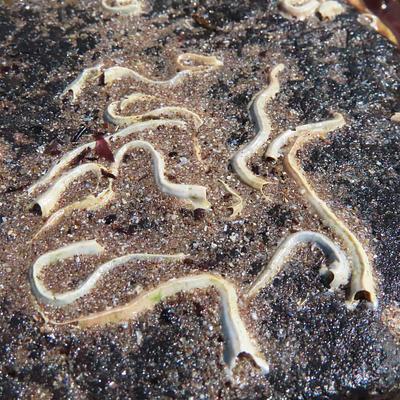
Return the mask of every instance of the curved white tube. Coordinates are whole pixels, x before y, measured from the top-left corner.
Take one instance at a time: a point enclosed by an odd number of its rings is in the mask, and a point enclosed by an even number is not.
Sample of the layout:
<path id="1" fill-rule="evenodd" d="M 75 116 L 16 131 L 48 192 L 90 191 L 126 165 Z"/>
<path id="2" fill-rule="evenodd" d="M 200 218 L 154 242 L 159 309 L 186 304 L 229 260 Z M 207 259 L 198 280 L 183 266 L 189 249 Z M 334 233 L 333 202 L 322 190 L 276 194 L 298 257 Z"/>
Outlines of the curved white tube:
<path id="1" fill-rule="evenodd" d="M 396 122 L 400 122 L 400 112 L 396 112 L 391 118 L 391 121 Z"/>
<path id="2" fill-rule="evenodd" d="M 152 120 L 136 123 L 129 126 L 111 135 L 106 138 L 114 142 L 115 140 L 128 137 L 135 133 L 148 129 L 156 129 L 162 126 L 166 126 L 173 127 L 182 128 L 182 129 L 187 127 L 187 125 L 184 121 L 178 120 L 171 120 L 160 119 L 156 120 Z"/>
<path id="3" fill-rule="evenodd" d="M 48 217 L 58 202 L 60 197 L 70 184 L 77 179 L 87 173 L 92 172 L 97 176 L 98 180 L 100 179 L 105 168 L 99 164 L 95 163 L 88 163 L 77 166 L 60 177 L 47 191 L 42 194 L 35 200 L 35 204 L 39 205 L 42 217 Z"/>
<path id="4" fill-rule="evenodd" d="M 89 195 L 83 199 L 75 202 L 54 212 L 48 219 L 41 229 L 37 232 L 33 238 L 34 241 L 48 229 L 57 224 L 63 218 L 71 215 L 73 211 L 78 210 L 89 210 L 93 211 L 103 207 L 113 200 L 115 194 L 112 189 L 112 185 L 110 183 L 109 187 L 97 195 L 98 196 Z"/>
<path id="5" fill-rule="evenodd" d="M 61 96 L 62 97 L 66 95 L 71 91 L 73 96 L 72 100 L 74 102 L 78 97 L 81 93 L 87 81 L 92 81 L 101 76 L 103 64 L 99 64 L 89 68 L 84 69 L 72 83 L 68 85 L 62 93 Z"/>
<path id="6" fill-rule="evenodd" d="M 272 140 L 267 149 L 265 153 L 265 157 L 275 160 L 283 156 L 282 149 L 285 145 L 286 146 L 290 139 L 302 134 L 306 132 L 310 132 L 321 133 L 325 134 L 337 129 L 343 127 L 346 123 L 342 114 L 338 113 L 334 113 L 333 116 L 334 118 L 320 122 L 301 125 L 295 128 L 295 130 L 289 130 L 285 131 Z"/>
<path id="7" fill-rule="evenodd" d="M 349 308 L 353 308 L 358 304 L 360 299 L 366 299 L 375 309 L 378 304 L 376 293 L 376 287 L 370 263 L 367 255 L 363 247 L 359 241 L 351 231 L 347 227 L 334 213 L 324 201 L 319 198 L 317 194 L 308 183 L 301 169 L 296 160 L 296 156 L 297 152 L 302 145 L 316 136 L 325 137 L 326 132 L 314 132 L 310 131 L 297 138 L 284 160 L 288 172 L 300 187 L 302 195 L 305 197 L 320 217 L 323 223 L 335 232 L 342 240 L 350 254 L 352 265 L 352 271 L 350 293 L 347 303 Z"/>
<path id="8" fill-rule="evenodd" d="M 134 149 L 142 149 L 148 151 L 152 158 L 154 175 L 156 183 L 162 192 L 182 199 L 189 203 L 194 209 L 199 208 L 206 209 L 210 209 L 210 204 L 207 199 L 206 192 L 206 188 L 203 186 L 195 185 L 177 184 L 169 182 L 165 177 L 165 165 L 164 160 L 161 154 L 155 150 L 153 146 L 148 141 L 136 140 L 126 144 L 119 149 L 115 156 L 115 161 L 111 167 L 111 172 L 116 176 L 118 176 L 120 165 L 126 153 Z"/>
<path id="9" fill-rule="evenodd" d="M 186 53 L 178 56 L 177 61 L 179 72 L 171 78 L 166 80 L 155 80 L 148 78 L 129 68 L 117 66 L 111 67 L 104 70 L 104 80 L 105 84 L 109 84 L 117 80 L 128 78 L 143 82 L 149 84 L 161 86 L 174 86 L 181 82 L 186 77 L 190 75 L 209 71 L 220 67 L 224 64 L 214 56 L 204 56 L 191 53 Z"/>
<path id="10" fill-rule="evenodd" d="M 54 323 L 59 325 L 76 324 L 84 328 L 99 325 L 113 324 L 134 319 L 146 311 L 151 310 L 162 301 L 181 292 L 190 292 L 197 289 L 205 289 L 213 286 L 219 293 L 221 300 L 221 321 L 225 338 L 224 345 L 224 360 L 228 368 L 228 374 L 231 375 L 236 364 L 237 357 L 241 354 L 246 354 L 250 356 L 265 375 L 269 372 L 269 367 L 266 361 L 252 340 L 240 316 L 236 291 L 235 286 L 220 276 L 207 273 L 194 275 L 173 279 L 161 284 L 153 289 L 144 292 L 127 304 L 105 311 L 99 312 L 60 323 Z"/>
<path id="11" fill-rule="evenodd" d="M 28 189 L 28 193 L 30 194 L 39 188 L 49 183 L 78 156 L 87 149 L 94 149 L 96 145 L 96 141 L 93 141 L 82 145 L 68 152 L 49 169 L 48 172 L 32 185 Z M 104 138 L 107 142 L 116 140 L 116 139 L 128 137 L 133 134 L 146 129 L 155 129 L 161 126 L 174 126 L 182 128 L 186 127 L 185 122 L 178 120 L 168 120 L 161 119 L 157 120 L 145 121 L 130 126 Z"/>
<path id="12" fill-rule="evenodd" d="M 249 105 L 250 115 L 256 125 L 257 133 L 254 139 L 235 154 L 231 161 L 233 168 L 243 182 L 252 187 L 259 190 L 267 183 L 266 180 L 258 176 L 254 175 L 252 171 L 248 168 L 247 163 L 248 159 L 262 147 L 268 140 L 271 130 L 271 122 L 265 110 L 266 102 L 274 98 L 281 88 L 277 76 L 284 68 L 284 64 L 279 64 L 270 71 L 270 83 L 267 87 L 262 89 L 259 93 L 255 95 Z"/>
<path id="13" fill-rule="evenodd" d="M 210 70 L 218 68 L 223 66 L 223 62 L 214 56 L 206 56 L 193 53 L 181 53 L 177 58 L 177 65 L 179 70 L 187 70 L 193 72 L 191 73 L 196 73 Z"/>
<path id="14" fill-rule="evenodd" d="M 149 84 L 161 86 L 173 86 L 179 83 L 182 79 L 191 73 L 187 70 L 181 71 L 179 72 L 171 78 L 166 80 L 155 80 L 145 77 L 139 73 L 129 68 L 125 67 L 117 66 L 112 67 L 108 68 L 104 71 L 104 83 L 109 84 L 122 79 L 132 79 Z"/>
<path id="15" fill-rule="evenodd" d="M 219 60 L 214 56 L 207 56 L 190 53 L 183 53 L 178 56 L 176 61 L 179 72 L 171 78 L 166 80 L 156 80 L 148 78 L 129 68 L 116 66 L 104 69 L 104 64 L 99 64 L 93 67 L 84 69 L 74 81 L 66 87 L 61 96 L 63 96 L 71 90 L 73 93 L 73 101 L 75 101 L 82 91 L 84 86 L 88 80 L 93 80 L 99 77 L 103 74 L 105 84 L 109 84 L 119 79 L 129 78 L 149 84 L 161 86 L 173 86 L 181 82 L 188 75 L 206 72 L 223 66 L 223 62 Z M 107 5 L 107 0 L 102 0 L 103 7 L 108 8 L 112 12 L 116 9 Z M 136 0 L 131 0 L 132 4 L 140 3 Z M 120 6 L 118 12 L 124 12 Z M 130 6 L 128 4 L 125 9 L 128 11 Z M 122 0 L 116 0 L 117 2 L 122 3 Z"/>
<path id="16" fill-rule="evenodd" d="M 123 116 L 119 115 L 119 111 L 124 111 L 129 106 L 136 103 L 154 100 L 160 100 L 156 96 L 152 96 L 141 93 L 133 93 L 122 100 L 110 103 L 105 112 L 105 119 L 111 123 L 120 126 L 125 126 L 140 121 L 152 119 L 163 119 L 161 118 L 174 119 L 184 117 L 192 121 L 196 129 L 199 129 L 203 122 L 199 115 L 183 107 L 175 106 L 168 106 L 160 107 L 144 113 L 136 115 L 131 115 Z"/>
<path id="17" fill-rule="evenodd" d="M 171 255 L 140 253 L 134 253 L 113 259 L 101 265 L 84 281 L 75 289 L 60 293 L 56 293 L 46 288 L 40 276 L 43 268 L 59 261 L 79 255 L 100 255 L 105 249 L 94 240 L 78 242 L 44 254 L 37 259 L 30 271 L 30 279 L 33 292 L 38 301 L 55 306 L 64 306 L 72 303 L 90 292 L 96 285 L 100 278 L 117 267 L 133 261 L 148 261 L 171 262 L 184 260 L 187 256 L 181 253 Z"/>
<path id="18" fill-rule="evenodd" d="M 228 207 L 232 209 L 232 213 L 228 219 L 232 220 L 239 216 L 241 213 L 243 209 L 244 203 L 243 199 L 238 192 L 233 189 L 226 183 L 220 179 L 218 181 L 220 182 L 223 187 L 230 195 L 234 197 L 235 200 L 233 204 Z"/>
<path id="19" fill-rule="evenodd" d="M 303 243 L 313 243 L 322 251 L 327 259 L 328 264 L 327 269 L 321 266 L 320 274 L 324 275 L 328 272 L 333 273 L 333 278 L 330 284 L 330 289 L 335 290 L 348 283 L 350 275 L 350 268 L 346 256 L 339 247 L 326 236 L 317 232 L 307 231 L 300 231 L 289 236 L 280 243 L 272 258 L 262 270 L 248 291 L 247 296 L 250 297 L 254 296 L 263 288 L 269 285 L 272 281 L 280 272 L 283 268 L 287 257 L 292 252 L 294 248 Z"/>
<path id="20" fill-rule="evenodd" d="M 65 96 L 68 92 L 72 91 L 73 97 L 73 103 L 81 93 L 87 81 L 92 81 L 99 77 L 103 74 L 104 78 L 104 83 L 108 84 L 120 79 L 129 78 L 146 83 L 161 86 L 173 86 L 181 82 L 186 76 L 212 70 L 220 67 L 224 64 L 214 56 L 205 56 L 192 53 L 184 53 L 177 56 L 177 64 L 179 71 L 176 75 L 169 79 L 165 80 L 156 80 L 148 78 L 129 68 L 117 66 L 104 69 L 104 65 L 100 64 L 83 70 L 73 82 L 66 87 L 61 96 Z M 141 1 L 131 0 L 131 3 L 124 6 L 113 7 L 108 5 L 106 0 L 102 0 L 103 7 L 111 11 L 131 13 L 133 9 L 138 10 L 140 14 L 142 10 Z M 121 0 L 116 1 L 122 4 Z"/>
<path id="21" fill-rule="evenodd" d="M 303 20 L 315 14 L 320 5 L 319 1 L 315 0 L 280 0 L 279 5 L 283 12 L 283 15 L 287 17 L 293 17 L 299 20 Z"/>
<path id="22" fill-rule="evenodd" d="M 318 12 L 324 20 L 334 20 L 338 15 L 342 14 L 345 10 L 345 9 L 342 4 L 337 1 L 333 0 L 326 0 L 328 1 L 323 1 L 320 5 L 318 9 Z"/>

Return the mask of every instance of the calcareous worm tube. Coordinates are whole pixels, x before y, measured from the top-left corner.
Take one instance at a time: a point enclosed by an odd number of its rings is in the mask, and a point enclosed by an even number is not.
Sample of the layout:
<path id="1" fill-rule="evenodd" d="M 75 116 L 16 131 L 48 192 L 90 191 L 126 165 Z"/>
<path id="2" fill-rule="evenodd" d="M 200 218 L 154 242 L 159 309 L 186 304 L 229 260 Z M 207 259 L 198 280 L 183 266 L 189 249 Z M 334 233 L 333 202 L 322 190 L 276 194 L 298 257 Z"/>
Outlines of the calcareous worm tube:
<path id="1" fill-rule="evenodd" d="M 169 255 L 159 254 L 137 253 L 130 254 L 115 258 L 101 265 L 84 281 L 75 289 L 60 293 L 56 293 L 46 288 L 42 280 L 41 275 L 44 268 L 60 261 L 79 255 L 85 255 L 98 256 L 104 252 L 104 248 L 94 240 L 89 240 L 74 243 L 44 254 L 37 259 L 30 271 L 30 279 L 33 293 L 40 302 L 56 306 L 64 306 L 72 303 L 89 293 L 103 276 L 119 266 L 126 264 L 133 261 L 175 262 L 183 260 L 188 257 L 183 254 L 175 254 Z"/>
<path id="2" fill-rule="evenodd" d="M 194 209 L 199 208 L 206 209 L 210 209 L 210 204 L 207 199 L 206 193 L 206 189 L 204 186 L 196 185 L 176 184 L 168 181 L 165 177 L 165 164 L 163 156 L 157 151 L 154 148 L 148 141 L 136 140 L 126 144 L 119 149 L 115 156 L 115 161 L 111 167 L 112 174 L 118 177 L 120 165 L 126 153 L 135 149 L 143 149 L 150 153 L 152 158 L 154 175 L 156 183 L 162 192 L 182 199 L 188 203 Z"/>
<path id="3" fill-rule="evenodd" d="M 256 126 L 257 132 L 255 138 L 236 153 L 232 159 L 231 163 L 233 168 L 243 182 L 256 189 L 261 190 L 267 182 L 266 180 L 254 174 L 247 165 L 249 158 L 258 151 L 268 141 L 271 130 L 271 122 L 265 109 L 266 103 L 272 99 L 273 99 L 280 89 L 279 81 L 277 76 L 284 68 L 284 64 L 279 64 L 270 71 L 270 82 L 268 86 L 264 88 L 257 94 L 253 98 L 249 105 L 249 109 L 250 115 Z"/>
<path id="4" fill-rule="evenodd" d="M 285 165 L 288 172 L 294 179 L 299 186 L 302 194 L 314 209 L 316 213 L 320 216 L 323 223 L 333 230 L 336 235 L 341 238 L 349 253 L 351 259 L 352 271 L 350 293 L 348 301 L 349 308 L 355 307 L 361 299 L 367 300 L 375 309 L 378 304 L 376 293 L 376 287 L 372 272 L 372 268 L 367 255 L 363 247 L 357 238 L 316 193 L 309 184 L 296 160 L 297 151 L 301 148 L 303 144 L 318 136 L 322 137 L 326 137 L 326 132 L 322 131 L 318 132 L 309 131 L 298 137 L 285 158 Z"/>
<path id="5" fill-rule="evenodd" d="M 39 189 L 39 188 L 48 184 L 66 168 L 72 163 L 72 161 L 81 155 L 85 150 L 93 150 L 96 146 L 96 142 L 94 141 L 82 145 L 68 152 L 59 160 L 54 164 L 50 168 L 41 178 L 28 188 L 28 193 L 30 194 Z M 108 142 L 117 140 L 121 138 L 125 138 L 147 129 L 155 129 L 161 126 L 171 126 L 181 128 L 185 128 L 186 126 L 185 122 L 178 120 L 168 120 L 160 119 L 158 120 L 151 120 L 131 125 L 115 133 L 104 138 Z"/>
<path id="6" fill-rule="evenodd" d="M 321 266 L 320 274 L 324 275 L 328 273 L 332 274 L 332 279 L 330 283 L 330 289 L 335 290 L 348 283 L 350 275 L 350 268 L 345 255 L 339 247 L 327 237 L 320 233 L 309 231 L 301 231 L 291 235 L 281 242 L 270 261 L 262 270 L 248 291 L 247 296 L 252 297 L 256 295 L 261 289 L 269 285 L 272 281 L 280 272 L 284 266 L 288 256 L 299 244 L 311 243 L 316 245 L 323 253 L 327 260 L 327 268 Z"/>

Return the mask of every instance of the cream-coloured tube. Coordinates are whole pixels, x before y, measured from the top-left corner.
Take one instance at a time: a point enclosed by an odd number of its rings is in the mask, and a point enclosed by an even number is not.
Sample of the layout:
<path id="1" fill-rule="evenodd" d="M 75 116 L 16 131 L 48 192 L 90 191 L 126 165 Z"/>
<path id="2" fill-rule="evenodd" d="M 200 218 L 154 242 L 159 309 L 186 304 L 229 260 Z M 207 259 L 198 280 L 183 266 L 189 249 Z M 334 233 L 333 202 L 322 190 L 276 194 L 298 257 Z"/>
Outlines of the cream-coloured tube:
<path id="1" fill-rule="evenodd" d="M 268 86 L 255 95 L 249 105 L 250 116 L 256 125 L 257 133 L 255 137 L 250 143 L 246 145 L 235 154 L 231 161 L 233 168 L 243 182 L 252 187 L 259 190 L 267 183 L 266 180 L 258 176 L 254 175 L 252 171 L 248 168 L 247 163 L 249 159 L 254 153 L 258 152 L 263 145 L 267 142 L 271 131 L 271 122 L 265 110 L 266 103 L 272 99 L 280 91 L 280 85 L 277 76 L 284 68 L 284 64 L 279 64 L 270 71 L 270 82 Z"/>
<path id="2" fill-rule="evenodd" d="M 352 266 L 352 271 L 350 293 L 347 305 L 351 308 L 355 307 L 361 299 L 366 299 L 375 309 L 378 304 L 376 293 L 376 287 L 373 276 L 372 269 L 367 255 L 363 247 L 357 238 L 333 212 L 324 201 L 320 199 L 316 193 L 308 183 L 301 169 L 296 160 L 296 156 L 297 152 L 303 144 L 311 140 L 317 136 L 323 137 L 327 136 L 324 132 L 317 134 L 314 132 L 308 132 L 297 138 L 290 150 L 285 158 L 285 165 L 288 172 L 295 180 L 299 186 L 302 194 L 311 205 L 319 216 L 324 224 L 333 230 L 336 235 L 340 237 L 349 252 Z"/>
<path id="3" fill-rule="evenodd" d="M 193 72 L 191 73 L 196 73 L 210 70 L 218 68 L 223 66 L 223 62 L 214 56 L 206 56 L 193 53 L 181 53 L 177 58 L 177 65 L 179 70 L 187 70 Z"/>
<path id="4" fill-rule="evenodd" d="M 248 291 L 247 296 L 252 297 L 256 295 L 261 289 L 269 285 L 272 281 L 280 272 L 283 268 L 287 258 L 296 246 L 305 243 L 313 243 L 321 250 L 327 259 L 328 267 L 321 267 L 320 274 L 324 275 L 329 272 L 334 276 L 330 284 L 330 289 L 335 290 L 348 283 L 350 275 L 350 268 L 346 256 L 339 247 L 326 236 L 317 232 L 307 231 L 301 231 L 291 235 L 281 242 L 270 261 L 262 270 Z"/>
<path id="5" fill-rule="evenodd" d="M 138 16 L 144 12 L 144 6 L 143 1 L 139 0 L 113 0 L 114 5 L 109 5 L 113 2 L 110 0 L 101 0 L 102 7 L 106 10 L 115 13 L 126 15 Z"/>
<path id="6" fill-rule="evenodd" d="M 145 77 L 137 72 L 129 68 L 118 66 L 107 68 L 104 72 L 104 80 L 105 84 L 110 84 L 118 80 L 125 79 L 131 79 L 149 84 L 160 86 L 173 86 L 177 84 L 191 73 L 187 70 L 181 71 L 168 80 L 155 80 Z"/>
<path id="7" fill-rule="evenodd" d="M 115 161 L 111 167 L 111 171 L 116 177 L 119 173 L 119 168 L 125 154 L 134 149 L 142 149 L 148 151 L 152 157 L 154 176 L 157 185 L 162 192 L 182 199 L 195 209 L 197 208 L 208 209 L 210 208 L 210 204 L 207 199 L 206 192 L 206 188 L 203 186 L 195 185 L 177 184 L 169 182 L 165 177 L 165 165 L 163 157 L 148 141 L 136 140 L 126 144 L 119 149 L 115 156 Z"/>
<path id="8" fill-rule="evenodd" d="M 98 64 L 96 66 L 84 69 L 80 75 L 70 84 L 66 87 L 61 96 L 62 97 L 66 95 L 71 91 L 73 96 L 72 100 L 74 102 L 78 97 L 81 93 L 84 87 L 88 81 L 92 81 L 96 79 L 101 76 L 103 64 Z"/>
<path id="9" fill-rule="evenodd" d="M 150 290 L 144 292 L 127 304 L 108 310 L 92 314 L 58 324 L 64 325 L 73 323 L 78 325 L 83 328 L 89 327 L 97 325 L 102 326 L 108 324 L 120 323 L 124 321 L 135 319 L 146 311 L 152 310 L 158 304 L 164 300 L 181 292 L 189 292 L 199 289 L 205 289 L 213 286 L 219 293 L 221 300 L 221 309 L 220 313 L 222 326 L 225 339 L 224 344 L 224 360 L 228 368 L 229 375 L 232 374 L 237 358 L 241 354 L 246 354 L 250 356 L 258 367 L 266 374 L 269 372 L 269 366 L 261 353 L 253 342 L 244 324 L 239 312 L 238 301 L 235 286 L 228 281 L 217 275 L 205 273 L 204 274 L 192 275 L 176 279 L 172 279 Z"/>
<path id="10" fill-rule="evenodd" d="M 55 306 L 64 306 L 72 303 L 89 293 L 96 285 L 100 278 L 114 269 L 119 266 L 135 261 L 172 262 L 181 261 L 188 257 L 182 253 L 170 255 L 141 253 L 134 253 L 113 259 L 101 265 L 85 280 L 75 289 L 60 293 L 56 293 L 46 288 L 40 276 L 44 268 L 59 261 L 79 255 L 100 255 L 104 250 L 95 240 L 78 242 L 47 253 L 39 257 L 30 270 L 30 279 L 33 292 L 38 301 Z"/>
<path id="11" fill-rule="evenodd" d="M 290 139 L 298 136 L 307 132 L 323 133 L 325 134 L 337 129 L 343 127 L 346 123 L 342 114 L 338 113 L 334 113 L 333 119 L 320 122 L 297 126 L 294 130 L 289 130 L 285 131 L 272 140 L 267 149 L 265 153 L 265 157 L 271 159 L 276 160 L 282 156 L 283 156 L 282 149 L 285 145 L 286 146 Z"/>
<path id="12" fill-rule="evenodd" d="M 33 238 L 34 241 L 46 231 L 60 222 L 61 219 L 71 215 L 73 211 L 78 210 L 88 210 L 93 211 L 103 207 L 113 200 L 116 195 L 112 189 L 112 185 L 110 183 L 109 187 L 97 195 L 98 196 L 89 195 L 82 200 L 77 201 L 67 206 L 60 209 L 51 215 L 46 222 L 42 228 L 37 232 Z"/>
<path id="13" fill-rule="evenodd" d="M 155 80 L 145 77 L 139 73 L 129 68 L 117 66 L 111 67 L 104 70 L 104 80 L 105 84 L 109 84 L 117 80 L 124 79 L 132 79 L 149 84 L 160 86 L 174 86 L 181 82 L 186 77 L 190 75 L 209 71 L 220 67 L 224 64 L 214 56 L 204 56 L 191 53 L 186 53 L 178 56 L 177 61 L 179 72 L 171 78 L 166 80 Z"/>
<path id="14" fill-rule="evenodd" d="M 95 148 L 97 142 L 93 141 L 80 146 L 79 147 L 68 152 L 48 170 L 48 172 L 32 185 L 28 189 L 28 193 L 30 194 L 41 187 L 48 184 L 68 166 L 78 156 L 87 149 L 91 150 Z M 175 126 L 181 128 L 185 128 L 186 126 L 185 122 L 178 120 L 168 120 L 160 119 L 158 120 L 145 121 L 130 126 L 104 138 L 108 143 L 110 140 L 115 141 L 116 139 L 129 137 L 131 135 L 147 129 L 155 129 L 161 126 Z"/>
<path id="15" fill-rule="evenodd" d="M 400 112 L 396 112 L 391 118 L 391 121 L 396 122 L 400 122 Z"/>
<path id="16" fill-rule="evenodd" d="M 99 64 L 93 67 L 84 69 L 80 75 L 70 84 L 66 87 L 61 96 L 63 96 L 71 90 L 73 94 L 73 101 L 75 101 L 80 94 L 87 81 L 92 81 L 103 74 L 105 84 L 109 84 L 117 80 L 128 78 L 143 82 L 149 84 L 161 86 L 173 86 L 178 84 L 186 77 L 194 74 L 206 72 L 223 66 L 223 62 L 219 60 L 214 56 L 207 56 L 191 53 L 182 53 L 177 58 L 177 65 L 179 72 L 171 78 L 166 80 L 160 80 L 148 78 L 129 68 L 116 66 L 104 69 L 104 64 Z M 107 0 L 102 0 L 103 7 L 107 8 L 111 11 L 115 11 L 115 8 L 108 6 Z M 123 8 L 128 11 L 130 6 L 119 7 L 118 12 L 123 12 Z M 132 5 L 141 3 L 136 0 L 131 0 Z M 122 4 L 121 0 L 116 1 Z"/>
<path id="17" fill-rule="evenodd" d="M 113 142 L 118 139 L 130 137 L 132 134 L 140 132 L 147 129 L 156 129 L 162 126 L 175 127 L 184 129 L 188 126 L 184 121 L 178 120 L 169 120 L 159 119 L 157 120 L 151 120 L 137 123 L 129 126 L 107 137 Z"/>
<path id="18" fill-rule="evenodd" d="M 119 115 L 119 111 L 123 112 L 127 107 L 136 103 L 152 101 L 153 100 L 160 100 L 159 98 L 141 93 L 133 93 L 121 101 L 118 101 L 110 103 L 105 112 L 105 119 L 111 123 L 120 126 L 125 126 L 133 123 L 151 119 L 160 119 L 165 118 L 169 119 L 186 118 L 193 122 L 196 129 L 199 129 L 203 122 L 199 115 L 183 107 L 175 106 L 168 106 L 160 107 L 150 111 L 137 115 L 131 115 L 123 116 Z"/>
<path id="19" fill-rule="evenodd" d="M 341 5 L 338 1 L 332 0 L 326 0 L 328 1 L 323 1 L 320 5 L 318 9 L 318 12 L 324 20 L 334 20 L 338 15 L 342 14 L 345 10 L 345 9 L 342 4 Z"/>
<path id="20" fill-rule="evenodd" d="M 236 191 L 230 187 L 230 186 L 220 179 L 218 181 L 220 182 L 223 187 L 230 195 L 234 197 L 235 200 L 233 204 L 228 207 L 232 209 L 232 213 L 228 219 L 232 220 L 238 217 L 241 213 L 243 209 L 244 203 L 242 198 L 237 191 Z"/>
<path id="21" fill-rule="evenodd" d="M 319 1 L 315 0 L 280 0 L 279 5 L 283 12 L 282 14 L 286 17 L 293 17 L 299 20 L 303 20 L 315 14 L 320 5 Z"/>
<path id="22" fill-rule="evenodd" d="M 65 154 L 61 159 L 51 166 L 47 173 L 41 177 L 41 178 L 28 188 L 28 193 L 30 194 L 39 188 L 49 183 L 63 170 L 75 159 L 85 151 L 94 149 L 96 145 L 96 142 L 89 142 L 74 149 Z"/>
<path id="23" fill-rule="evenodd" d="M 99 164 L 95 163 L 87 163 L 78 166 L 69 171 L 60 177 L 47 191 L 42 194 L 35 200 L 35 204 L 39 205 L 42 217 L 48 217 L 55 207 L 59 200 L 61 196 L 70 184 L 80 177 L 90 172 L 94 173 L 97 177 L 99 181 L 105 168 Z"/>
<path id="24" fill-rule="evenodd" d="M 29 277 L 33 293 L 37 298 L 41 300 L 49 298 L 52 298 L 52 292 L 45 288 L 40 277 L 39 276 L 44 267 L 48 266 L 71 257 L 82 255 L 97 256 L 104 252 L 104 248 L 94 240 L 88 240 L 84 241 L 80 241 L 46 253 L 40 256 L 36 261 L 30 270 Z"/>

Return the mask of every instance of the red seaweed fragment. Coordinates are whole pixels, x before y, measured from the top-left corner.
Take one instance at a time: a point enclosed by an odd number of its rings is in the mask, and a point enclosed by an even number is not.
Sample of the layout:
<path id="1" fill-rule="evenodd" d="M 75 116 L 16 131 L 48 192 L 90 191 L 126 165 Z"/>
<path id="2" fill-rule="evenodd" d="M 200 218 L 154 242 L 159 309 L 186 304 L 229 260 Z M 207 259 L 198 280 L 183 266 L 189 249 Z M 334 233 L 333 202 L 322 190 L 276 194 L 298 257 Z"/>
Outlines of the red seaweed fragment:
<path id="1" fill-rule="evenodd" d="M 112 152 L 107 142 L 104 138 L 103 136 L 97 136 L 96 140 L 95 153 L 100 157 L 102 157 L 111 162 L 114 162 L 114 157 Z"/>

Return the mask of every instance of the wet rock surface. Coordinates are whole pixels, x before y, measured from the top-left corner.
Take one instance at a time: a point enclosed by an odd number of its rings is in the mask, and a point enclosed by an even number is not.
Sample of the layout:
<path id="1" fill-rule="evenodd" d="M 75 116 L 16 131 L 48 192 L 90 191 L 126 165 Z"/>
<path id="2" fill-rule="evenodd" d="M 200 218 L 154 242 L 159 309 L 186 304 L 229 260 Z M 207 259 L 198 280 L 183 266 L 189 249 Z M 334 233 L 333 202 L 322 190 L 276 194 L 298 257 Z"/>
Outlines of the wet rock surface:
<path id="1" fill-rule="evenodd" d="M 400 338 L 391 331 L 383 316 L 387 307 L 400 307 L 399 253 L 400 125 L 389 120 L 400 108 L 399 52 L 386 40 L 357 22 L 357 14 L 350 8 L 330 23 L 314 17 L 303 22 L 285 19 L 278 12 L 276 1 L 212 1 L 202 2 L 152 1 L 147 13 L 139 17 L 124 17 L 104 13 L 98 1 L 5 2 L 0 8 L 0 269 L 0 398 L 87 399 L 153 399 L 157 398 L 234 399 L 395 399 L 400 397 Z M 344 113 L 347 127 L 307 146 L 300 154 L 304 171 L 323 196 L 368 246 L 379 286 L 379 310 L 373 311 L 362 304 L 353 312 L 344 307 L 345 292 L 329 293 L 317 273 L 322 261 L 319 253 L 307 247 L 297 250 L 283 272 L 249 304 L 240 304 L 249 330 L 270 362 L 271 372 L 265 378 L 246 356 L 240 358 L 232 382 L 226 379 L 222 355 L 224 338 L 220 324 L 218 295 L 212 289 L 173 297 L 137 319 L 118 326 L 83 330 L 72 327 L 46 327 L 29 287 L 28 270 L 38 255 L 76 240 L 98 238 L 108 244 L 114 257 L 128 251 L 183 251 L 194 256 L 191 263 L 170 267 L 120 271 L 107 279 L 93 296 L 64 312 L 76 315 L 130 301 L 135 284 L 145 287 L 166 279 L 200 271 L 216 272 L 236 283 L 240 295 L 272 255 L 280 239 L 295 230 L 312 229 L 329 234 L 303 200 L 281 167 L 256 157 L 250 162 L 254 172 L 274 179 L 268 202 L 237 181 L 228 164 L 231 156 L 255 135 L 254 127 L 248 116 L 247 105 L 254 94 L 265 84 L 265 70 L 281 61 L 287 66 L 281 89 L 270 108 L 274 134 L 295 126 L 328 118 L 334 110 Z M 76 105 L 58 95 L 85 68 L 103 60 L 139 68 L 147 76 L 173 76 L 175 55 L 185 51 L 218 56 L 224 60 L 224 69 L 208 77 L 192 80 L 175 93 L 161 92 L 163 98 L 187 102 L 207 119 L 202 145 L 211 168 L 209 173 L 197 173 L 189 166 L 175 166 L 187 154 L 188 142 L 168 131 L 170 139 L 161 140 L 171 173 L 179 181 L 210 183 L 213 212 L 188 211 L 174 201 L 157 196 L 145 156 L 130 161 L 141 183 L 126 181 L 134 188 L 113 208 L 74 215 L 36 244 L 28 242 L 44 221 L 27 211 L 32 200 L 25 190 L 56 159 L 68 149 L 91 140 L 95 134 L 108 132 L 102 117 L 105 105 L 135 90 L 154 90 L 150 87 L 87 88 L 88 92 Z M 228 175 L 247 203 L 244 214 L 235 221 L 227 221 L 223 208 L 227 205 L 215 181 Z M 72 279 L 67 269 L 52 279 Z"/>

